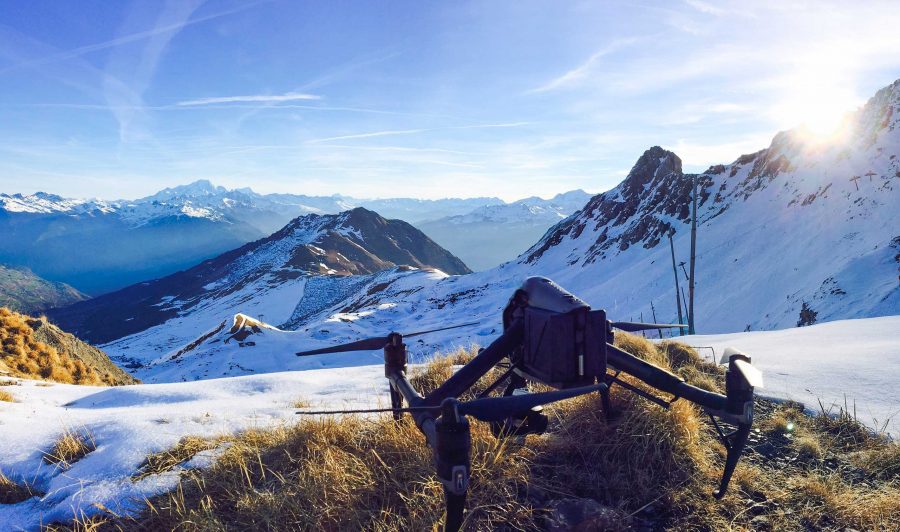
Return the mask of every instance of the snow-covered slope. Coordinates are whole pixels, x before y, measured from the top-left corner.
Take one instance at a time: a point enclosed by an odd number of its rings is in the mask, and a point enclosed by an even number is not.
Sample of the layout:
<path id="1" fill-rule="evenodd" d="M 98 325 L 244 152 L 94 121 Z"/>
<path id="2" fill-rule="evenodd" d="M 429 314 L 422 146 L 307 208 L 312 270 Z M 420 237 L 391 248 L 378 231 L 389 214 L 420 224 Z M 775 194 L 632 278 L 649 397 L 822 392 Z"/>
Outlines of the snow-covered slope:
<path id="1" fill-rule="evenodd" d="M 20 402 L 0 402 L 0 428 L 4 437 L 0 452 L 0 469 L 14 481 L 27 481 L 46 494 L 18 504 L 0 506 L 0 530 L 36 529 L 39 524 L 71 516 L 73 512 L 99 512 L 97 504 L 119 514 L 137 509 L 145 498 L 174 488 L 182 469 L 209 466 L 218 451 L 205 451 L 170 471 L 132 481 L 146 455 L 173 447 L 183 436 L 216 437 L 250 429 L 266 428 L 294 422 L 294 403 L 302 401 L 314 408 L 360 408 L 386 405 L 387 387 L 379 352 L 343 356 L 342 364 L 378 364 L 353 367 L 275 373 L 182 383 L 152 384 L 112 388 L 60 385 L 45 386 L 33 381 L 23 381 L 21 386 L 4 387 Z M 691 344 L 715 347 L 718 356 L 726 345 L 733 345 L 745 351 L 764 372 L 766 386 L 761 395 L 802 400 L 810 410 L 818 410 L 820 399 L 827 410 L 854 404 L 860 420 L 879 427 L 892 416 L 887 432 L 900 437 L 897 415 L 900 395 L 888 369 L 900 365 L 900 317 L 831 322 L 806 328 L 684 338 Z M 245 319 L 227 323 L 226 336 L 208 336 L 205 341 L 227 340 L 232 326 L 254 333 L 216 348 L 243 363 L 258 359 L 285 363 L 295 369 L 327 357 L 296 358 L 290 353 L 304 343 L 303 333 L 275 331 Z M 65 429 L 87 430 L 92 436 L 98 449 L 64 470 L 43 463 L 42 454 Z M 252 342 L 255 346 L 238 347 L 238 342 Z"/>
<path id="2" fill-rule="evenodd" d="M 296 218 L 276 233 L 204 262 L 192 268 L 157 280 L 141 283 L 68 307 L 51 311 L 49 316 L 66 329 L 92 342 L 104 342 L 162 323 L 171 318 L 188 319 L 199 311 L 212 308 L 229 316 L 239 309 L 254 316 L 265 314 L 266 319 L 279 324 L 290 319 L 309 275 L 322 274 L 338 277 L 359 274 L 368 274 L 401 265 L 434 268 L 456 274 L 470 272 L 464 264 L 412 226 L 400 220 L 387 220 L 369 210 L 357 208 L 338 215 L 308 215 Z"/>
<path id="3" fill-rule="evenodd" d="M 830 143 L 819 142 L 800 130 L 779 133 L 767 149 L 739 158 L 732 164 L 713 167 L 697 177 L 700 184 L 696 298 L 697 332 L 704 333 L 784 328 L 807 322 L 900 314 L 900 288 L 897 277 L 900 258 L 900 86 L 898 82 L 880 92 L 852 119 L 846 137 Z M 447 276 L 418 271 L 390 271 L 347 279 L 312 277 L 289 300 L 262 295 L 215 305 L 218 313 L 184 316 L 105 346 L 110 353 L 150 361 L 175 351 L 238 312 L 256 315 L 255 309 L 277 304 L 281 310 L 276 320 L 266 315 L 265 321 L 305 333 L 308 348 L 394 331 L 408 331 L 479 320 L 482 326 L 425 336 L 420 351 L 483 340 L 500 326 L 500 310 L 517 286 L 530 275 L 547 275 L 594 306 L 618 319 L 677 320 L 672 262 L 666 234 L 673 229 L 676 262 L 689 260 L 689 201 L 693 176 L 683 174 L 677 155 L 656 146 L 643 154 L 620 186 L 592 198 L 584 208 L 552 228 L 539 242 L 515 260 L 490 270 L 463 276 Z M 205 370 L 187 369 L 183 378 L 202 378 Z"/>
<path id="4" fill-rule="evenodd" d="M 475 270 L 484 270 L 513 259 L 531 246 L 551 227 L 583 207 L 592 196 L 582 190 L 575 190 L 559 194 L 548 200 L 537 197 L 526 198 L 509 204 L 482 206 L 468 213 L 418 223 L 416 226 L 444 247 L 458 256 Z"/>

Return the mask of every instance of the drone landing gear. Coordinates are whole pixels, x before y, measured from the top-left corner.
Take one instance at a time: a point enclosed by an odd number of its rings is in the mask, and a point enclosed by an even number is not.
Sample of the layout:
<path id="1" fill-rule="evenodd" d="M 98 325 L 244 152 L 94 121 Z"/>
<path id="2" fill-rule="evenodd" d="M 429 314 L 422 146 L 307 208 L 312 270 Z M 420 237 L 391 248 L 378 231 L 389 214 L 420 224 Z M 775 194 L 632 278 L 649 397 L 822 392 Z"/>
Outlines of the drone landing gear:
<path id="1" fill-rule="evenodd" d="M 441 417 L 434 422 L 435 440 L 434 452 L 437 475 L 443 486 L 446 505 L 445 531 L 456 531 L 462 528 L 464 511 L 471 467 L 471 439 L 469 420 L 459 414 L 457 407 L 459 403 L 455 398 L 445 399 L 441 406 Z"/>

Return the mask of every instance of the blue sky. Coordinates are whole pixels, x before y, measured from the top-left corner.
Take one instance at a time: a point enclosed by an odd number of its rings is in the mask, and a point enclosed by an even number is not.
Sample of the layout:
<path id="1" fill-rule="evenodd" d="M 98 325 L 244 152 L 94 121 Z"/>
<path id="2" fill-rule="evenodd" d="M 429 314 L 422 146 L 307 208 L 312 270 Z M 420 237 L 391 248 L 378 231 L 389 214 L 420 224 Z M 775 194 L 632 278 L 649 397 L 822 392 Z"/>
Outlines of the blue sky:
<path id="1" fill-rule="evenodd" d="M 597 193 L 618 183 L 645 148 L 658 144 L 680 154 L 687 170 L 700 170 L 767 146 L 775 132 L 804 122 L 824 127 L 900 76 L 900 10 L 895 2 L 741 2 L 379 1 L 340 2 L 180 0 L 140 2 L 4 0 L 0 20 L 0 192 L 28 192 L 42 190 L 75 197 L 133 198 L 197 179 L 260 191 L 383 197 L 500 196 L 507 200 L 580 188 Z"/>

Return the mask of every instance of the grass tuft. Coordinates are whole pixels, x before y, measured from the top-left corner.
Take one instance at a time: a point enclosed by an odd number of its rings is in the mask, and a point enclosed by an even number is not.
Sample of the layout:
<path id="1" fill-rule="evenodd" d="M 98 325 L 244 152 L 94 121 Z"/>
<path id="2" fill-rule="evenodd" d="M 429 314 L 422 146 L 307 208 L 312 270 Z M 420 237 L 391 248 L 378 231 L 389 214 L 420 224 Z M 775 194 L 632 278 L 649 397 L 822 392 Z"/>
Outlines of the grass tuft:
<path id="1" fill-rule="evenodd" d="M 56 464 L 63 468 L 67 468 L 96 449 L 96 444 L 91 434 L 85 429 L 76 430 L 72 429 L 66 429 L 56 441 L 51 449 L 47 452 L 43 454 L 44 461 L 50 464 Z"/>
<path id="2" fill-rule="evenodd" d="M 26 484 L 20 484 L 15 482 L 10 479 L 0 471 L 0 504 L 15 504 L 29 499 L 35 496 L 43 496 L 40 492 L 35 491 L 33 488 Z"/>
<path id="3" fill-rule="evenodd" d="M 0 401 L 7 402 L 17 402 L 12 394 L 3 390 L 0 390 Z"/>
<path id="4" fill-rule="evenodd" d="M 197 453 L 215 448 L 223 439 L 211 439 L 189 436 L 181 439 L 175 446 L 170 449 L 148 455 L 140 467 L 138 472 L 132 476 L 132 480 L 140 480 L 144 478 L 171 470 L 194 457 Z"/>

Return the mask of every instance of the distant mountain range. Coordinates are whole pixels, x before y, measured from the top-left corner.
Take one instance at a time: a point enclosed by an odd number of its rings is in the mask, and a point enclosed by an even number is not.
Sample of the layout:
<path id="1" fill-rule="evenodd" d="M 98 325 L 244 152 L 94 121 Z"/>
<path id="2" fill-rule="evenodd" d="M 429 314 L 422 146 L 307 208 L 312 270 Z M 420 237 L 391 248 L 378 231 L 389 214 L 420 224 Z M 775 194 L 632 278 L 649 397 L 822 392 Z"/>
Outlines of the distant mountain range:
<path id="1" fill-rule="evenodd" d="M 165 291 L 172 299 L 147 299 L 147 310 L 162 314 L 149 329 L 148 322 L 104 347 L 116 361 L 130 360 L 141 378 L 151 381 L 193 379 L 264 371 L 377 363 L 378 354 L 353 353 L 296 359 L 289 350 L 319 347 L 397 331 L 415 331 L 475 321 L 478 325 L 415 338 L 409 345 L 414 356 L 471 343 L 486 344 L 501 331 L 500 311 L 514 290 L 530 275 L 548 276 L 616 319 L 668 322 L 678 320 L 674 275 L 685 285 L 683 271 L 673 272 L 668 235 L 672 231 L 676 262 L 689 260 L 691 183 L 699 182 L 696 290 L 697 331 L 703 333 L 784 328 L 822 321 L 900 314 L 900 80 L 880 91 L 847 122 L 843 138 L 821 139 L 800 128 L 778 133 L 767 148 L 697 174 L 684 174 L 678 155 L 659 147 L 648 148 L 618 187 L 590 199 L 584 207 L 556 225 L 517 259 L 483 272 L 451 277 L 439 271 L 396 269 L 347 277 L 312 275 L 298 284 L 218 294 L 214 284 L 202 303 L 186 309 L 174 286 Z M 215 344 L 218 324 L 238 323 L 234 315 L 240 312 L 286 331 L 282 333 L 257 325 L 264 332 L 247 341 Z M 113 322 L 131 314 L 111 306 L 91 317 L 96 323 Z M 257 283 L 240 267 L 228 267 L 235 277 L 230 283 Z M 261 280 L 280 274 L 281 268 L 265 269 Z"/>
<path id="2" fill-rule="evenodd" d="M 537 197 L 526 198 L 512 203 L 480 206 L 470 212 L 417 223 L 416 226 L 442 246 L 458 256 L 476 271 L 488 269 L 513 259 L 532 245 L 551 227 L 583 207 L 592 196 L 581 189 L 556 195 L 548 200 Z"/>
<path id="3" fill-rule="evenodd" d="M 29 314 L 39 314 L 50 308 L 65 306 L 89 298 L 85 295 L 67 284 L 48 281 L 39 277 L 26 268 L 11 268 L 0 264 L 0 307 L 7 307 L 14 311 Z"/>
<path id="4" fill-rule="evenodd" d="M 467 213 L 480 207 L 505 204 L 499 198 L 486 198 L 424 200 L 407 198 L 367 200 L 341 196 L 312 196 L 285 194 L 257 194 L 248 188 L 229 190 L 203 180 L 187 185 L 169 188 L 143 199 L 114 201 L 71 199 L 41 192 L 32 195 L 0 194 L 0 247 L 0 263 L 29 268 L 43 278 L 69 284 L 88 294 L 97 295 L 141 281 L 157 278 L 193 266 L 201 261 L 272 233 L 296 217 L 306 214 L 334 214 L 358 207 L 369 208 L 389 219 L 402 219 L 411 223 Z"/>
<path id="5" fill-rule="evenodd" d="M 273 320 L 287 306 L 292 309 L 307 289 L 307 283 L 312 276 L 324 276 L 337 284 L 354 283 L 356 278 L 398 266 L 417 268 L 435 268 L 451 274 L 463 274 L 471 272 L 463 262 L 436 244 L 414 227 L 400 220 L 388 220 L 365 208 L 356 208 L 337 215 L 309 214 L 295 219 L 274 234 L 205 261 L 194 267 L 153 281 L 142 282 L 102 296 L 50 312 L 51 318 L 62 327 L 91 342 L 106 342 L 192 313 L 230 305 L 244 305 L 253 316 L 264 314 Z M 250 301 L 275 298 L 279 312 L 270 311 L 267 304 L 257 308 Z"/>

